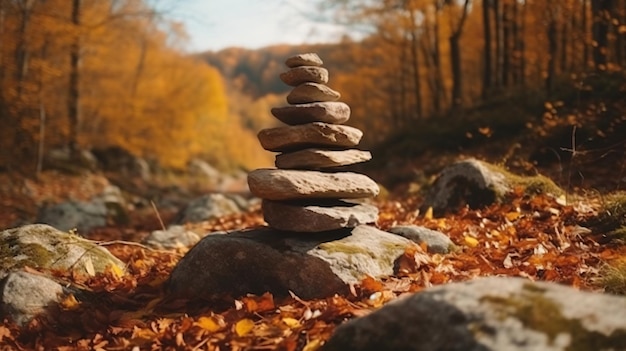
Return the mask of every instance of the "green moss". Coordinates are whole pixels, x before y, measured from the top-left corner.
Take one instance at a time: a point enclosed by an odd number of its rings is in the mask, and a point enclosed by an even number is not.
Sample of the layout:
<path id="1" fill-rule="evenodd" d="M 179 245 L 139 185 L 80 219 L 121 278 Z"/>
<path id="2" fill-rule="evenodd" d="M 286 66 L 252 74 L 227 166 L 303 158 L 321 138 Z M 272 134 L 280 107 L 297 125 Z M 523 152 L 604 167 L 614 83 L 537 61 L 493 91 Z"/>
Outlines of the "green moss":
<path id="1" fill-rule="evenodd" d="M 546 334 L 552 344 L 560 333 L 570 335 L 571 340 L 569 346 L 564 350 L 573 351 L 617 349 L 626 345 L 626 329 L 616 329 L 608 336 L 595 331 L 587 330 L 580 320 L 567 318 L 562 314 L 560 306 L 550 299 L 543 296 L 544 290 L 533 285 L 527 283 L 523 288 L 521 296 L 501 297 L 489 296 L 483 297 L 481 301 L 490 304 L 500 312 L 502 319 L 512 316 L 519 320 L 527 328 Z"/>
<path id="2" fill-rule="evenodd" d="M 626 193 L 622 192 L 618 192 L 607 196 L 604 200 L 602 207 L 597 216 L 585 223 L 589 227 L 593 228 L 593 232 L 597 234 L 602 234 L 602 238 L 598 238 L 600 243 L 613 242 L 617 242 L 626 243 Z"/>
<path id="3" fill-rule="evenodd" d="M 621 260 L 608 264 L 602 268 L 599 274 L 600 278 L 599 280 L 600 284 L 605 290 L 607 292 L 615 294 L 626 295 L 626 260 Z"/>
<path id="4" fill-rule="evenodd" d="M 340 242 L 327 242 L 319 245 L 319 248 L 329 253 L 344 253 L 348 255 L 352 255 L 359 254 L 367 255 L 373 258 L 376 258 L 373 253 L 373 252 L 364 248 Z"/>
<path id="5" fill-rule="evenodd" d="M 525 193 L 529 195 L 544 194 L 549 194 L 559 196 L 566 193 L 550 179 L 542 175 L 528 176 L 521 176 L 512 173 L 502 167 L 484 162 L 482 163 L 491 171 L 502 174 L 505 178 L 507 183 L 512 185 L 515 187 L 519 187 L 523 188 Z M 502 194 L 496 193 L 498 200 L 502 200 L 506 194 Z"/>
<path id="6" fill-rule="evenodd" d="M 320 244 L 319 248 L 329 253 L 343 253 L 348 255 L 352 260 L 352 256 L 359 254 L 367 256 L 375 260 L 392 264 L 404 250 L 405 246 L 399 243 L 387 242 L 382 242 L 381 246 L 384 250 L 370 250 L 366 248 L 357 246 L 358 245 L 339 242 L 328 242 Z"/>

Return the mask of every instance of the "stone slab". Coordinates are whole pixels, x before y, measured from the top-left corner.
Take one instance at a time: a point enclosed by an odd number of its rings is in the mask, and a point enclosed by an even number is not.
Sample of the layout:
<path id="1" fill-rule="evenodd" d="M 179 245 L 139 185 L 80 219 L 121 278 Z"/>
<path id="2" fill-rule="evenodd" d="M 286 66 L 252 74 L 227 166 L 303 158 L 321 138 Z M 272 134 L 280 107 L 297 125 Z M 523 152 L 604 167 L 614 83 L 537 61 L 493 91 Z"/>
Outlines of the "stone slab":
<path id="1" fill-rule="evenodd" d="M 337 101 L 341 96 L 341 94 L 325 85 L 321 84 L 308 82 L 301 84 L 296 87 L 288 94 L 286 99 L 289 104 L 299 104 L 316 102 Z"/>
<path id="2" fill-rule="evenodd" d="M 304 149 L 314 147 L 325 147 L 337 149 L 343 149 L 356 146 L 360 141 L 363 134 L 359 129 L 352 127 L 340 125 L 335 125 L 317 122 L 300 125 L 274 128 L 261 130 L 258 134 L 258 138 L 263 148 L 269 151 L 280 152 L 285 152 Z"/>
<path id="3" fill-rule="evenodd" d="M 371 152 L 353 149 L 336 151 L 320 149 L 305 149 L 293 152 L 280 154 L 276 156 L 275 164 L 277 168 L 284 169 L 306 169 L 311 170 L 338 167 L 369 161 L 371 158 Z"/>
<path id="4" fill-rule="evenodd" d="M 291 125 L 296 125 L 314 122 L 321 122 L 335 124 L 342 124 L 349 120 L 351 110 L 349 106 L 343 102 L 333 101 L 331 102 L 317 102 L 306 104 L 291 105 L 279 107 L 275 107 L 271 109 L 271 113 L 282 122 Z"/>
<path id="5" fill-rule="evenodd" d="M 265 221 L 273 228 L 281 230 L 300 232 L 320 232 L 344 228 L 351 228 L 362 224 L 375 223 L 378 217 L 378 211 L 377 207 L 369 204 L 352 203 L 338 200 L 305 202 L 288 202 L 263 200 L 262 205 L 262 209 Z"/>
<path id="6" fill-rule="evenodd" d="M 262 199 L 275 200 L 322 199 L 362 198 L 375 197 L 379 192 L 379 187 L 373 180 L 365 175 L 351 172 L 326 173 L 315 171 L 268 169 L 258 169 L 248 173 L 248 183 L 251 193 Z"/>

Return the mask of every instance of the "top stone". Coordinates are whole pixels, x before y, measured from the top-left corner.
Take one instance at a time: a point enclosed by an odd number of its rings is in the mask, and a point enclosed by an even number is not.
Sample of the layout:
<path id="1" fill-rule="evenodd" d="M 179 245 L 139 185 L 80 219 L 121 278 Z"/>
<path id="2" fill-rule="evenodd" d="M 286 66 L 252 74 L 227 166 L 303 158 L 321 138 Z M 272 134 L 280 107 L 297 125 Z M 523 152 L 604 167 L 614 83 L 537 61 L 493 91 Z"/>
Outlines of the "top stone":
<path id="1" fill-rule="evenodd" d="M 288 58 L 285 63 L 289 68 L 297 67 L 302 66 L 320 66 L 324 63 L 319 56 L 315 53 L 307 53 L 305 54 L 301 54 Z"/>

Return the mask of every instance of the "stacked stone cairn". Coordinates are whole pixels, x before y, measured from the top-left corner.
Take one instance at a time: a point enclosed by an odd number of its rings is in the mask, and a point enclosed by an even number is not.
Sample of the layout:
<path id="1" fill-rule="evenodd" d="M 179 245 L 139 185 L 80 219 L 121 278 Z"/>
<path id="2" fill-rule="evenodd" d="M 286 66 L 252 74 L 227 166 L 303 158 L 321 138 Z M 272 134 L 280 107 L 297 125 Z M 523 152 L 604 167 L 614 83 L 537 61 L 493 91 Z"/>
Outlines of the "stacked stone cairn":
<path id="1" fill-rule="evenodd" d="M 370 152 L 354 149 L 359 143 L 363 134 L 359 129 L 343 125 L 350 118 L 350 107 L 339 100 L 340 94 L 327 86 L 329 75 L 318 55 L 313 52 L 290 57 L 285 62 L 289 70 L 280 75 L 281 81 L 294 88 L 287 96 L 287 106 L 273 108 L 271 112 L 279 120 L 289 126 L 261 130 L 257 136 L 264 150 L 280 153 L 275 158 L 276 169 L 258 169 L 249 173 L 248 182 L 251 193 L 262 199 L 262 209 L 265 221 L 273 228 L 282 231 L 305 232 L 320 232 L 344 228 L 350 228 L 363 224 L 375 222 L 378 216 L 377 207 L 362 201 L 378 194 L 379 186 L 366 175 L 341 170 L 341 167 L 370 160 Z"/>

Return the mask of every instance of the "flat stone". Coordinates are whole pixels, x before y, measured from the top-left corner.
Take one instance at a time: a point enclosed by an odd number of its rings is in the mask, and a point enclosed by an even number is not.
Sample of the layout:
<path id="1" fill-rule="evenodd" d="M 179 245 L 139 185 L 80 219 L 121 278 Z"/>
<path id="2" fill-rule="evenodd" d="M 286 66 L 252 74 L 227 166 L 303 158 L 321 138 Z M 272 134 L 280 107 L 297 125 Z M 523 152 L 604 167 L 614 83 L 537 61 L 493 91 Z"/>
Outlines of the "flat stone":
<path id="1" fill-rule="evenodd" d="M 341 97 L 340 93 L 322 84 L 308 82 L 299 85 L 291 91 L 287 97 L 287 102 L 290 104 L 300 104 L 316 102 L 337 101 Z"/>
<path id="2" fill-rule="evenodd" d="M 258 134 L 258 138 L 263 148 L 269 151 L 279 152 L 283 152 L 315 147 L 345 148 L 357 146 L 362 137 L 363 133 L 357 128 L 341 125 L 336 125 L 319 122 L 314 122 L 307 124 L 292 126 L 273 128 L 261 130 Z"/>
<path id="3" fill-rule="evenodd" d="M 281 230 L 299 232 L 319 232 L 344 228 L 351 228 L 362 224 L 375 223 L 378 217 L 378 210 L 376 206 L 366 204 L 352 203 L 338 200 L 306 202 L 281 202 L 277 201 L 263 200 L 262 205 L 262 209 L 265 221 L 273 228 Z"/>
<path id="4" fill-rule="evenodd" d="M 276 156 L 275 164 L 277 168 L 284 169 L 319 169 L 336 167 L 349 165 L 367 161 L 371 159 L 371 153 L 367 151 L 363 151 L 354 149 L 347 150 L 335 151 L 320 149 L 306 149 L 298 151 L 285 153 Z"/>
<path id="5" fill-rule="evenodd" d="M 323 62 L 319 56 L 315 53 L 304 53 L 306 54 L 301 54 L 293 56 L 289 58 L 284 63 L 290 68 L 301 66 L 322 66 Z"/>
<path id="6" fill-rule="evenodd" d="M 376 196 L 379 192 L 379 187 L 374 181 L 365 175 L 349 172 L 326 173 L 315 171 L 269 169 L 258 169 L 248 173 L 248 183 L 251 193 L 260 198 L 271 200 L 324 199 L 332 198 L 336 199 L 347 198 L 364 198 Z"/>
<path id="7" fill-rule="evenodd" d="M 335 124 L 342 124 L 349 120 L 351 109 L 345 102 L 335 102 L 319 102 L 304 104 L 292 105 L 272 108 L 271 113 L 282 122 L 291 125 L 296 125 L 314 122 L 321 122 Z"/>
<path id="8" fill-rule="evenodd" d="M 328 83 L 329 77 L 328 69 L 314 66 L 298 66 L 300 67 L 295 67 L 279 75 L 280 79 L 286 84 L 294 87 L 304 83 L 309 82 L 324 84 Z"/>

